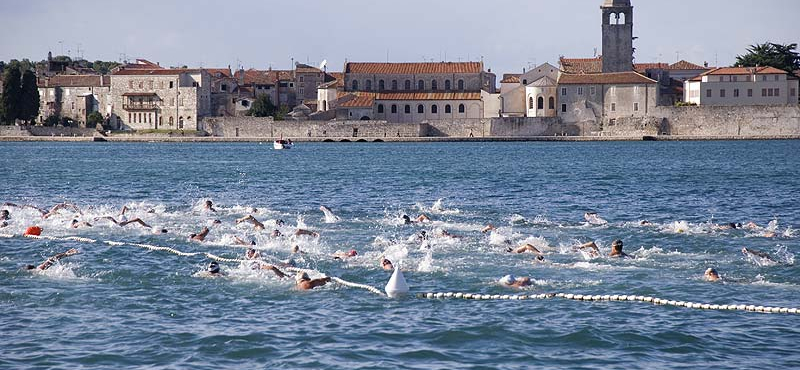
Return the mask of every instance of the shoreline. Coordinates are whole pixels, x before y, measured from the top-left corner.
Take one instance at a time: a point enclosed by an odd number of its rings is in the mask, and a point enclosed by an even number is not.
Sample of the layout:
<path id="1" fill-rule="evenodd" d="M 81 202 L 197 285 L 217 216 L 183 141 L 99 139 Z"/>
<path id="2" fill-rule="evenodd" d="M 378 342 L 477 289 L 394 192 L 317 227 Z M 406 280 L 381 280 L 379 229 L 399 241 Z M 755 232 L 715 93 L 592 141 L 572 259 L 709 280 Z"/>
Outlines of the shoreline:
<path id="1" fill-rule="evenodd" d="M 567 136 L 473 137 L 319 137 L 291 138 L 295 142 L 328 142 L 332 143 L 343 142 L 406 142 L 410 143 L 427 142 L 594 142 L 617 141 L 727 141 L 750 140 L 800 140 L 800 135 L 733 136 L 694 136 L 672 135 L 660 135 L 658 136 Z M 0 142 L 155 142 L 174 143 L 253 142 L 269 143 L 279 138 L 261 137 L 216 137 L 210 136 L 176 137 L 146 136 L 108 137 L 96 136 L 0 136 Z"/>

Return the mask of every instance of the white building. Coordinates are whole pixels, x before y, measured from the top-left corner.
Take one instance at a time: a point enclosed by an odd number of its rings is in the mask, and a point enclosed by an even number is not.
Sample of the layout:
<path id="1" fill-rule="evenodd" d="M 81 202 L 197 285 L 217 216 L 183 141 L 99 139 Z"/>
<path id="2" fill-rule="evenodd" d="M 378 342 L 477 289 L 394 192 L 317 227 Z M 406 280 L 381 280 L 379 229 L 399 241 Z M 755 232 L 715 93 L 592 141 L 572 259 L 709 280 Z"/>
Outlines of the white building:
<path id="1" fill-rule="evenodd" d="M 502 104 L 502 110 L 501 115 L 507 117 L 521 116 L 530 117 L 553 117 L 557 115 L 557 83 L 559 72 L 558 68 L 548 63 L 544 63 L 519 75 L 513 74 L 505 75 L 501 83 L 501 92 L 500 97 Z"/>
<path id="2" fill-rule="evenodd" d="M 798 80 L 790 79 L 788 72 L 771 67 L 729 67 L 727 68 L 715 68 L 685 82 L 684 93 L 684 101 L 700 105 L 732 106 L 749 105 L 775 105 L 798 104 Z"/>

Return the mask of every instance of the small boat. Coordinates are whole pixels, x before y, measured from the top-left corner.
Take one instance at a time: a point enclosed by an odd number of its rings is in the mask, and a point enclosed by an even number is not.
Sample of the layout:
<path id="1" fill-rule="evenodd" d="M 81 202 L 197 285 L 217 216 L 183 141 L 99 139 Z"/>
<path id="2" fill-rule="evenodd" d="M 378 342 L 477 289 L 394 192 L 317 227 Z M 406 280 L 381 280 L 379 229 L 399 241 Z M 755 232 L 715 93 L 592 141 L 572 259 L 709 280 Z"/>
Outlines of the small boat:
<path id="1" fill-rule="evenodd" d="M 279 139 L 274 141 L 273 144 L 274 149 L 277 150 L 287 149 L 291 149 L 293 145 L 293 143 L 290 139 L 288 140 Z"/>

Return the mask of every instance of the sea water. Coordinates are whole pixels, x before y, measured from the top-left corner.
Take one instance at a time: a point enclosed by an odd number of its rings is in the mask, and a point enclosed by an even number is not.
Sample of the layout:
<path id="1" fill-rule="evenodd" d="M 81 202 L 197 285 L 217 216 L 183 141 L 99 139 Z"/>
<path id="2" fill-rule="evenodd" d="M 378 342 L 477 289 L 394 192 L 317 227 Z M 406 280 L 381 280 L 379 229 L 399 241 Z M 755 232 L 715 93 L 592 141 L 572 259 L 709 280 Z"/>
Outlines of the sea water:
<path id="1" fill-rule="evenodd" d="M 594 295 L 640 295 L 700 303 L 800 307 L 800 272 L 793 259 L 800 246 L 800 141 L 740 141 L 730 142 L 461 143 L 299 144 L 290 150 L 275 151 L 269 143 L 203 144 L 141 143 L 1 143 L 0 201 L 46 208 L 67 201 L 81 210 L 64 210 L 44 220 L 36 209 L 6 206 L 12 215 L 0 238 L 0 368 L 404 368 L 408 369 L 519 368 L 797 368 L 800 315 L 700 310 L 633 302 L 588 302 L 569 300 L 430 300 L 414 298 L 414 292 L 457 292 L 496 295 L 559 293 Z M 294 259 L 298 267 L 382 289 L 392 273 L 379 267 L 382 256 L 401 266 L 413 296 L 393 300 L 362 289 L 333 284 L 310 291 L 297 291 L 292 277 L 280 279 L 268 271 L 251 271 L 247 264 L 221 262 L 224 278 L 197 277 L 210 261 L 202 255 L 188 257 L 126 245 L 112 246 L 101 241 L 168 246 L 184 252 L 207 252 L 227 258 L 242 258 L 245 248 L 234 243 L 235 237 L 254 242 L 266 261 Z M 589 258 L 574 247 L 593 240 L 605 256 L 616 238 L 635 259 Z M 19 268 L 74 247 L 81 251 L 42 273 L 23 272 Z M 87 237 L 99 243 L 23 238 L 19 236 L 30 225 L 41 225 L 45 237 Z M 123 205 L 129 220 L 138 217 L 166 235 L 134 224 L 122 228 L 100 217 L 118 217 Z M 532 278 L 532 286 L 516 290 L 497 283 L 505 274 Z M 533 254 L 511 254 L 506 249 L 529 243 L 544 252 L 545 262 L 534 262 Z M 741 254 L 742 247 L 768 253 L 775 261 L 764 261 Z M 708 283 L 701 276 L 711 266 L 721 273 L 724 282 Z M 250 214 L 267 226 L 264 231 L 234 220 Z M 427 215 L 432 221 L 403 225 L 401 215 Z M 584 221 L 584 212 L 595 212 L 609 223 L 595 226 Z M 187 239 L 206 225 L 212 229 L 204 243 Z M 721 229 L 718 225 L 753 222 L 758 229 Z M 354 249 L 358 256 L 334 261 L 332 253 Z M 320 233 L 319 238 L 292 235 L 298 227 Z M 72 219 L 91 223 L 93 227 L 70 228 Z M 212 200 L 216 213 L 203 209 L 204 201 Z M 479 231 L 489 223 L 497 228 L 487 234 Z M 325 215 L 318 206 L 329 206 L 332 215 Z M 295 244 L 305 253 L 290 255 Z M 284 236 L 269 237 L 274 228 Z M 458 237 L 441 237 L 442 230 Z"/>

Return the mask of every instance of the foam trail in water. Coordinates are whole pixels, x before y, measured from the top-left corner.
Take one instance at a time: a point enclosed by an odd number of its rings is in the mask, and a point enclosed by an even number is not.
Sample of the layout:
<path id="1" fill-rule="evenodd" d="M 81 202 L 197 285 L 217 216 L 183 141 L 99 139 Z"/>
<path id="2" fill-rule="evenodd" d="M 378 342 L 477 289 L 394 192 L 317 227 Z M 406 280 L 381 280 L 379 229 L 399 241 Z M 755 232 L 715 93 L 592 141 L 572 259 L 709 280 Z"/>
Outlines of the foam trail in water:
<path id="1" fill-rule="evenodd" d="M 320 209 L 324 215 L 324 222 L 327 223 L 335 223 L 339 221 L 340 221 L 340 217 L 336 216 L 329 208 L 321 204 Z"/>

